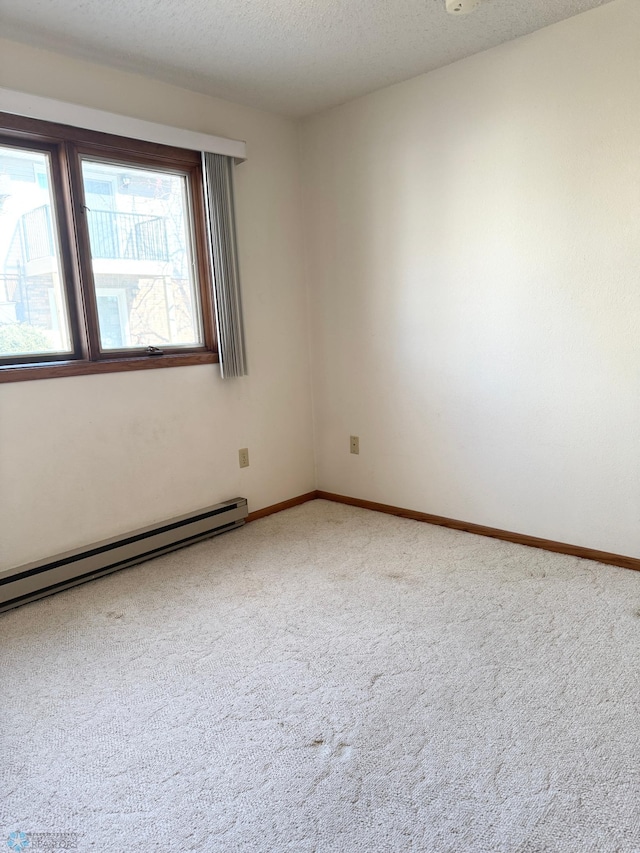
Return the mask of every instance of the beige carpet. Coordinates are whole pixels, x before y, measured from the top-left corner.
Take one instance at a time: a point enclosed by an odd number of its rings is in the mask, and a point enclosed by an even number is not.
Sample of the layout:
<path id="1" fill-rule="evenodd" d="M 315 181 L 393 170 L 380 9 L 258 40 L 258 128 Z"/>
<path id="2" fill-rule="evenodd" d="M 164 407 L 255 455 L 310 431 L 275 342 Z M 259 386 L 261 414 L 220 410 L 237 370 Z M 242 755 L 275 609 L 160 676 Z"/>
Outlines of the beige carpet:
<path id="1" fill-rule="evenodd" d="M 71 833 L 79 851 L 326 852 L 426 851 L 432 853 L 625 853 L 640 851 L 640 574 L 317 500 L 174 554 L 10 612 L 0 618 L 3 675 L 1 849 L 9 832 Z M 30 851 L 45 849 L 43 839 L 32 836 Z"/>

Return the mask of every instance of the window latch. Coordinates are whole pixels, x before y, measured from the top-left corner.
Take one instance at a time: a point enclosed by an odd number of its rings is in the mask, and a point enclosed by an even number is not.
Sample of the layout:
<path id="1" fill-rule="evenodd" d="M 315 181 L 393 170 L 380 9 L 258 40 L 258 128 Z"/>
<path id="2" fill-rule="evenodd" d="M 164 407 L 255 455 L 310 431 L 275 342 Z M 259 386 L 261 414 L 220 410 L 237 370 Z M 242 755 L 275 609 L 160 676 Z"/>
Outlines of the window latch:
<path id="1" fill-rule="evenodd" d="M 146 348 L 146 354 L 150 356 L 156 356 L 163 355 L 164 351 L 160 348 L 151 345 Z"/>

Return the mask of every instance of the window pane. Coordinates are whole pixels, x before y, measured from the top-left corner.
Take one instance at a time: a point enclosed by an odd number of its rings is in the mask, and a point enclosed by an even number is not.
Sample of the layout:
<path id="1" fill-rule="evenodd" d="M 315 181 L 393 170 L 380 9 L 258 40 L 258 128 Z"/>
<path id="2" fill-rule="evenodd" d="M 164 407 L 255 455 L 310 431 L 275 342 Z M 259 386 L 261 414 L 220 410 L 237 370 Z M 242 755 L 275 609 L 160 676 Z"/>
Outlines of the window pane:
<path id="1" fill-rule="evenodd" d="M 83 159 L 82 166 L 86 208 L 102 350 L 112 349 L 181 346 L 190 347 L 202 344 L 203 338 L 195 275 L 187 178 L 173 173 Z"/>
<path id="2" fill-rule="evenodd" d="M 0 357 L 27 356 L 42 354 L 69 354 L 72 350 L 66 301 L 61 268 L 58 232 L 55 216 L 49 154 L 0 146 Z"/>

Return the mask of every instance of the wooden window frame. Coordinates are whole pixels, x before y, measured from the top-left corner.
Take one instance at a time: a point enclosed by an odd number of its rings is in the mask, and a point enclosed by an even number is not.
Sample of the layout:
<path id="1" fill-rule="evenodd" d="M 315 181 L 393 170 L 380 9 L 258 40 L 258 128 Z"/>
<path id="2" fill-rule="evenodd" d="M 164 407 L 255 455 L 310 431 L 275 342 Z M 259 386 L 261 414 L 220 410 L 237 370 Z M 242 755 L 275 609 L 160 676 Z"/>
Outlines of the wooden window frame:
<path id="1" fill-rule="evenodd" d="M 215 325 L 212 275 L 209 254 L 202 172 L 200 152 L 143 141 L 0 112 L 0 144 L 49 153 L 53 188 L 52 200 L 55 210 L 60 250 L 60 261 L 73 353 L 61 359 L 59 354 L 26 356 L 0 358 L 0 383 L 5 382 L 215 363 L 219 361 Z M 124 165 L 153 167 L 185 176 L 187 180 L 203 344 L 195 347 L 164 346 L 161 354 L 149 354 L 129 349 L 103 351 L 100 347 L 96 294 L 84 201 L 81 161 L 83 157 Z"/>

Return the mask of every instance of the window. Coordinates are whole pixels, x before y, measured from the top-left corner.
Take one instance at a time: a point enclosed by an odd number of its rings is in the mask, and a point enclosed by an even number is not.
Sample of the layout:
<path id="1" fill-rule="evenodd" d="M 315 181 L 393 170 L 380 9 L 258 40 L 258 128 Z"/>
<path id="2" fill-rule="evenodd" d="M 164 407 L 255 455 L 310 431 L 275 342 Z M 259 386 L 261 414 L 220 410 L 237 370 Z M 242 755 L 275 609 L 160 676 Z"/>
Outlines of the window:
<path id="1" fill-rule="evenodd" d="M 217 361 L 210 266 L 207 247 L 200 153 L 0 113 L 0 381 L 202 363 Z"/>

